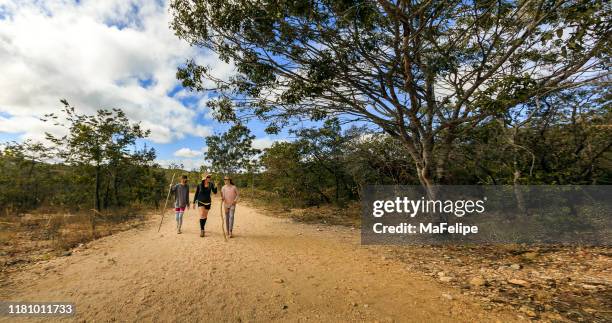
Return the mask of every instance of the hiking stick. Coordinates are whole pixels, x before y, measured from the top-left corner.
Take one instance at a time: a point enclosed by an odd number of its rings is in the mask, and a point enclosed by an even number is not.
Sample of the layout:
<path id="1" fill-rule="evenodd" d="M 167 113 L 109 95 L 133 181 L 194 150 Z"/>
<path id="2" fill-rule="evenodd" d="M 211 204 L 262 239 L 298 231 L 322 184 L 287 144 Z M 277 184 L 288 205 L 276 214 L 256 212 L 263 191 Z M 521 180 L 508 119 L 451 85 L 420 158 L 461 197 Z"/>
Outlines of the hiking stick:
<path id="1" fill-rule="evenodd" d="M 160 223 L 158 228 L 158 232 L 160 231 L 161 227 L 165 214 L 167 206 L 167 205 L 171 191 L 171 188 L 172 186 L 170 186 L 164 206 L 161 213 L 161 218 Z M 172 185 L 175 177 L 176 172 L 174 172 L 172 176 L 171 185 Z"/>
<path id="2" fill-rule="evenodd" d="M 223 234 L 225 240 L 227 243 L 227 237 L 225 229 L 224 213 L 223 206 L 223 200 L 221 200 L 220 205 L 220 209 L 221 223 Z"/>

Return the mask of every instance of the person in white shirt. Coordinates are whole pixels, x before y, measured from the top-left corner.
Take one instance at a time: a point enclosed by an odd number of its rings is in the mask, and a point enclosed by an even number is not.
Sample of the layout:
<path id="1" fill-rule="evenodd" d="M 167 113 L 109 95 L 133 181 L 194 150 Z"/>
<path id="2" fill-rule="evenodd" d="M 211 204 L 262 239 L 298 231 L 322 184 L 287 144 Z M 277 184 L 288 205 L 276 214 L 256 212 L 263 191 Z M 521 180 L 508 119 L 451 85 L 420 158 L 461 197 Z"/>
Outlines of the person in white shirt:
<path id="1" fill-rule="evenodd" d="M 237 187 L 233 183 L 229 176 L 225 176 L 224 181 L 225 185 L 221 188 L 221 198 L 224 205 L 225 218 L 226 226 L 228 233 L 228 235 L 231 239 L 233 229 L 235 208 L 237 203 L 239 199 L 239 195 Z"/>

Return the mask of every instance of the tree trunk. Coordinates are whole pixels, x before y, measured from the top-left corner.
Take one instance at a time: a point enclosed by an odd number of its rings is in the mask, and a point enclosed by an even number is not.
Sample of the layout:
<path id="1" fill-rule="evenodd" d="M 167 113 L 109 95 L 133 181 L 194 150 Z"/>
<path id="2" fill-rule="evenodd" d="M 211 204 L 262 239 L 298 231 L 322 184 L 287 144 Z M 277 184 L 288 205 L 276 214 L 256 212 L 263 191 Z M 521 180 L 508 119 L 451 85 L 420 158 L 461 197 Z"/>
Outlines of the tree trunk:
<path id="1" fill-rule="evenodd" d="M 417 165 L 417 170 L 419 181 L 421 185 L 425 190 L 428 199 L 435 200 L 437 196 L 437 190 L 432 173 L 431 166 L 425 166 L 421 167 Z"/>
<path id="2" fill-rule="evenodd" d="M 100 174 L 101 168 L 99 164 L 97 164 L 95 170 L 95 186 L 94 203 L 94 207 L 96 210 L 100 210 Z"/>
<path id="3" fill-rule="evenodd" d="M 31 179 L 35 165 L 35 161 L 31 159 L 30 164 L 30 166 L 28 172 L 23 191 L 25 192 L 30 191 L 31 191 L 31 183 Z M 25 203 L 31 205 L 32 205 L 36 204 L 36 200 L 32 198 L 32 194 L 27 194 Z M 30 189 L 26 189 L 29 188 L 30 188 Z"/>
<path id="4" fill-rule="evenodd" d="M 335 203 L 338 204 L 339 202 L 339 180 L 337 172 L 334 172 L 335 184 Z"/>
<path id="5" fill-rule="evenodd" d="M 520 180 L 522 173 L 520 169 L 519 160 L 519 150 L 520 146 L 516 143 L 516 141 L 518 134 L 518 128 L 507 129 L 504 123 L 500 123 L 502 124 L 502 128 L 506 136 L 509 143 L 512 147 L 513 155 L 513 161 L 512 165 L 513 169 L 513 177 L 512 181 L 513 185 L 513 190 L 517 204 L 517 208 L 521 215 L 527 215 L 523 193 L 520 188 Z"/>
<path id="6" fill-rule="evenodd" d="M 251 178 L 251 196 L 253 199 L 254 195 L 254 171 L 250 174 L 252 175 Z"/>
<path id="7" fill-rule="evenodd" d="M 435 200 L 437 195 L 437 189 L 435 185 L 436 184 L 434 176 L 434 153 L 433 155 L 434 142 L 432 137 L 428 138 L 424 138 L 420 141 L 418 149 L 413 139 L 408 136 L 402 136 L 398 139 L 401 139 L 408 151 L 415 164 L 417 175 L 419 182 L 424 189 L 428 197 L 428 199 Z"/>
<path id="8" fill-rule="evenodd" d="M 513 175 L 513 189 L 517 204 L 517 207 L 521 215 L 526 215 L 526 211 L 524 198 L 523 193 L 520 188 L 520 184 L 519 180 L 521 176 L 521 173 L 516 166 L 516 161 L 515 163 L 515 169 Z"/>
<path id="9" fill-rule="evenodd" d="M 447 134 L 440 146 L 441 146 L 439 158 L 437 159 L 436 168 L 436 179 L 437 183 L 441 184 L 445 184 L 449 182 L 448 170 L 448 166 L 454 138 L 451 134 Z"/>
<path id="10" fill-rule="evenodd" d="M 118 206 L 122 206 L 120 205 L 119 196 L 119 183 L 117 171 L 116 170 L 114 177 L 113 184 L 113 188 L 115 205 Z"/>
<path id="11" fill-rule="evenodd" d="M 95 184 L 94 205 L 94 211 L 90 214 L 92 214 L 91 219 L 91 228 L 92 236 L 95 240 L 96 236 L 96 215 L 97 217 L 96 211 L 100 210 L 100 201 L 99 197 L 100 183 L 100 166 L 98 163 L 95 168 Z"/>
<path id="12" fill-rule="evenodd" d="M 105 195 L 104 198 L 104 208 L 107 209 L 108 209 L 109 205 L 110 193 L 110 183 L 111 179 L 110 176 L 106 183 Z"/>

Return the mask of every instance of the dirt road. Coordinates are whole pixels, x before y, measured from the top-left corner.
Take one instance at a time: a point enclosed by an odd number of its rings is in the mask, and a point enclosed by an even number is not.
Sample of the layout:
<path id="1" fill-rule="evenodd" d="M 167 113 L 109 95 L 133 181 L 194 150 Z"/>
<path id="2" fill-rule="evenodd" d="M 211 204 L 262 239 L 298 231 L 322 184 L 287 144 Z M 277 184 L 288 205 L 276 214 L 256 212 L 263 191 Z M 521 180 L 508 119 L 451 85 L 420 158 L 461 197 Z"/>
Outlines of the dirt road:
<path id="1" fill-rule="evenodd" d="M 200 239 L 197 213 L 193 209 L 186 213 L 183 234 L 176 234 L 173 214 L 168 212 L 160 234 L 155 224 L 100 239 L 78 249 L 71 255 L 36 264 L 9 277 L 11 284 L 0 291 L 0 299 L 18 301 L 71 301 L 76 303 L 76 315 L 72 318 L 79 321 L 212 321 L 397 321 L 437 322 L 454 321 L 511 321 L 517 319 L 513 314 L 486 311 L 479 307 L 474 300 L 463 296 L 456 290 L 441 286 L 431 279 L 409 271 L 401 263 L 386 259 L 376 253 L 377 248 L 362 248 L 359 243 L 359 231 L 341 227 L 318 226 L 294 223 L 289 220 L 266 216 L 244 204 L 239 204 L 236 215 L 235 237 L 226 243 L 222 238 L 218 205 L 214 205 L 207 224 L 207 236 Z M 5 316 L 0 321 L 10 321 Z"/>

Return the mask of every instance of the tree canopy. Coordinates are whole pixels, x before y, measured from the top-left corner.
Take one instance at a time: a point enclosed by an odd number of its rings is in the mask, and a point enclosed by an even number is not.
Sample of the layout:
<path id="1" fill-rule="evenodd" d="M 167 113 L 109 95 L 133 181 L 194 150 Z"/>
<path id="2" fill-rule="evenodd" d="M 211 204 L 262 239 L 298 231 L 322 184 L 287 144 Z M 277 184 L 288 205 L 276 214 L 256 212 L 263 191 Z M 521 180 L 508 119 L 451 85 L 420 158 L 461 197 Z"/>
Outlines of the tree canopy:
<path id="1" fill-rule="evenodd" d="M 211 162 L 212 167 L 214 172 L 219 172 L 230 175 L 236 173 L 241 170 L 248 169 L 252 171 L 252 161 L 255 156 L 259 154 L 259 150 L 253 148 L 252 143 L 255 138 L 247 127 L 240 124 L 236 124 L 230 128 L 227 132 L 221 134 L 209 136 L 205 140 L 207 147 L 207 151 L 205 155 L 205 159 Z"/>
<path id="2" fill-rule="evenodd" d="M 366 121 L 401 141 L 415 165 L 419 182 L 427 186 L 446 181 L 450 153 L 457 148 L 456 141 L 477 126 L 512 113 L 527 116 L 526 106 L 541 108 L 539 100 L 561 91 L 587 85 L 600 84 L 609 85 L 610 47 L 609 37 L 612 24 L 604 1 L 531 0 L 521 1 L 497 1 L 319 0 L 277 1 L 229 0 L 175 0 L 171 2 L 172 26 L 177 35 L 193 45 L 215 51 L 223 60 L 236 64 L 237 74 L 229 79 L 220 79 L 209 73 L 209 68 L 189 59 L 176 73 L 188 89 L 214 91 L 219 95 L 210 104 L 219 120 L 231 121 L 255 116 L 268 121 L 268 132 L 276 132 L 296 118 L 320 120 L 337 115 L 350 121 Z M 215 86 L 206 87 L 211 80 Z"/>
<path id="3" fill-rule="evenodd" d="M 55 151 L 55 157 L 59 159 L 66 164 L 92 171 L 95 179 L 94 206 L 96 210 L 101 210 L 101 190 L 103 171 L 109 171 L 105 206 L 108 206 L 110 188 L 113 187 L 115 203 L 120 205 L 119 192 L 120 182 L 125 180 L 121 174 L 125 176 L 132 171 L 139 171 L 143 169 L 131 169 L 130 166 L 148 166 L 155 158 L 155 151 L 146 147 L 140 151 L 135 149 L 136 140 L 147 137 L 151 131 L 142 129 L 138 123 L 132 123 L 121 109 L 100 109 L 93 115 L 81 114 L 65 100 L 60 100 L 64 106 L 61 111 L 65 116 L 66 124 L 57 121 L 59 116 L 52 113 L 45 116 L 44 120 L 66 128 L 68 133 L 63 136 L 57 136 L 47 133 L 46 137 L 53 145 L 51 149 Z M 131 173 L 132 178 L 138 178 L 138 174 Z"/>

